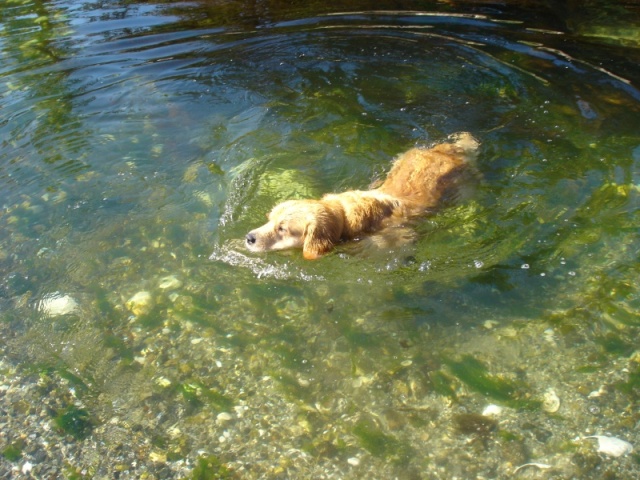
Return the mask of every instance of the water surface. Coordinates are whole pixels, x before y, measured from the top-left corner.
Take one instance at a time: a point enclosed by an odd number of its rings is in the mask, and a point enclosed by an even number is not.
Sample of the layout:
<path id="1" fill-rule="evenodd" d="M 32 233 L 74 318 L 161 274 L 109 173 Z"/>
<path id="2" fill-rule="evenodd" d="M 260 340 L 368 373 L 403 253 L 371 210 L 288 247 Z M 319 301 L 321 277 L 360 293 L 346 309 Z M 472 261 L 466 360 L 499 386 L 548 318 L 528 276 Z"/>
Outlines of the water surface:
<path id="1" fill-rule="evenodd" d="M 1 80 L 0 233 L 3 424 L 0 471 L 15 476 L 55 476 L 179 478 L 217 475 L 222 478 L 454 478 L 537 478 L 549 468 L 560 478 L 613 475 L 633 479 L 640 467 L 637 452 L 615 458 L 598 451 L 593 435 L 609 435 L 638 445 L 638 329 L 640 106 L 637 8 L 614 5 L 596 17 L 591 6 L 552 17 L 541 2 L 528 9 L 468 4 L 460 8 L 413 5 L 406 11 L 357 3 L 336 10 L 329 4 L 284 8 L 271 4 L 11 1 L 0 13 Z M 366 241 L 343 246 L 317 262 L 304 261 L 299 251 L 252 255 L 241 246 L 244 234 L 259 224 L 276 201 L 365 187 L 388 170 L 392 157 L 413 146 L 429 146 L 459 131 L 470 131 L 482 142 L 474 193 L 416 224 L 417 242 L 398 249 L 373 249 Z M 480 415 L 490 403 L 503 408 L 496 418 Z"/>

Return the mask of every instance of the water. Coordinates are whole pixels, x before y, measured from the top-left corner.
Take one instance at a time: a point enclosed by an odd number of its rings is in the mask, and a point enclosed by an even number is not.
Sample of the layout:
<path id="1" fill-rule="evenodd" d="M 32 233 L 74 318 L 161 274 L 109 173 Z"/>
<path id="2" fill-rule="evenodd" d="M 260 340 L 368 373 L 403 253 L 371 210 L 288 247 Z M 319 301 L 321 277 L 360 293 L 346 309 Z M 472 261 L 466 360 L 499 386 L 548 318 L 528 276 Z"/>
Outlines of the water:
<path id="1" fill-rule="evenodd" d="M 612 4 L 603 12 L 594 6 L 552 17 L 541 5 L 531 9 L 469 5 L 458 10 L 445 6 L 383 11 L 385 6 L 279 8 L 272 4 L 35 2 L 11 0 L 1 11 L 0 234 L 3 422 L 0 467 L 5 476 L 58 476 L 179 478 L 216 473 L 223 478 L 503 478 L 525 463 L 549 464 L 561 478 L 612 475 L 633 479 L 640 467 L 637 452 L 616 459 L 597 452 L 588 435 L 611 435 L 638 445 L 638 328 L 640 108 L 637 7 Z M 242 239 L 278 201 L 367 186 L 386 172 L 393 156 L 416 145 L 431 145 L 458 131 L 471 131 L 482 143 L 474 194 L 417 223 L 418 242 L 401 248 L 375 250 L 365 242 L 340 246 L 335 253 L 314 262 L 303 261 L 299 251 L 253 255 L 243 248 Z M 495 421 L 477 415 L 493 402 L 504 408 Z M 541 466 L 519 469 L 518 476 L 536 478 Z M 557 411 L 544 402 L 551 390 L 561 401 Z"/>

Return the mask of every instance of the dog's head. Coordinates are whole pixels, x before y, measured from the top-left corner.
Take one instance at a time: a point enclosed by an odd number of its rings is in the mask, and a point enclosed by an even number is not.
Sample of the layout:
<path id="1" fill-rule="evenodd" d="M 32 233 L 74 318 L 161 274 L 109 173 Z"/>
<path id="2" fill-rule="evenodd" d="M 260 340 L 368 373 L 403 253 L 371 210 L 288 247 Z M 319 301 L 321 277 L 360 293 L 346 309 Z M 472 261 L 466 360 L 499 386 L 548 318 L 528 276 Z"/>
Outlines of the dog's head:
<path id="1" fill-rule="evenodd" d="M 342 235 L 344 216 L 339 206 L 316 200 L 290 200 L 275 206 L 268 216 L 268 221 L 265 225 L 253 230 L 246 235 L 246 246 L 250 251 L 259 252 L 297 248 L 302 248 L 305 259 L 315 259 L 329 251 Z"/>

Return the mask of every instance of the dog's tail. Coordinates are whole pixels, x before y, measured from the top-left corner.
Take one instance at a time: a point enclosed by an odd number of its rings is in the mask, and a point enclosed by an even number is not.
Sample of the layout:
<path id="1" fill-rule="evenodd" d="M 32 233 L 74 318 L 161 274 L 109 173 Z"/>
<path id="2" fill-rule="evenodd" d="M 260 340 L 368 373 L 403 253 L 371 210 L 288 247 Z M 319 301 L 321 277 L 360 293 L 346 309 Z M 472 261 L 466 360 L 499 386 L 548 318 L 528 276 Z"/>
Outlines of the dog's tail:
<path id="1" fill-rule="evenodd" d="M 458 148 L 465 157 L 466 161 L 470 163 L 475 163 L 480 145 L 479 141 L 474 138 L 470 132 L 460 132 L 451 135 L 450 138 L 454 146 Z"/>

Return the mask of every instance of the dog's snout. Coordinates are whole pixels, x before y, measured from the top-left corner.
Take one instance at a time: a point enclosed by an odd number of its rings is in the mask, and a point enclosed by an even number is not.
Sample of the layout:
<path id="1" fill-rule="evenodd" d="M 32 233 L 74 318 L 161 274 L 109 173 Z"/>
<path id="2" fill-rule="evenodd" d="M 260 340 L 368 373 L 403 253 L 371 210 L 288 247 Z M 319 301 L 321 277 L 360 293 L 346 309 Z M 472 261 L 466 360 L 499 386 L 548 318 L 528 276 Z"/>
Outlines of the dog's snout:
<path id="1" fill-rule="evenodd" d="M 254 245 L 256 241 L 256 235 L 253 233 L 251 232 L 247 234 L 245 238 L 246 238 L 246 243 L 249 245 Z"/>

